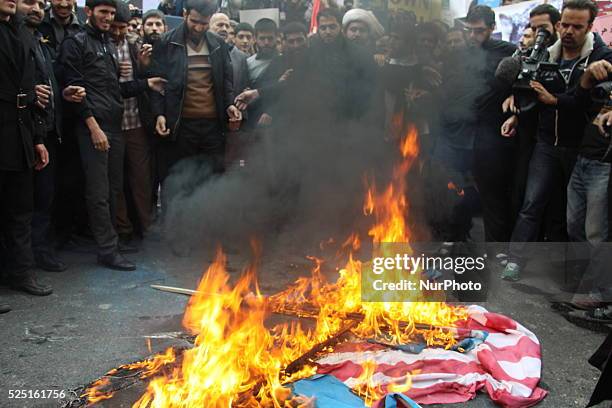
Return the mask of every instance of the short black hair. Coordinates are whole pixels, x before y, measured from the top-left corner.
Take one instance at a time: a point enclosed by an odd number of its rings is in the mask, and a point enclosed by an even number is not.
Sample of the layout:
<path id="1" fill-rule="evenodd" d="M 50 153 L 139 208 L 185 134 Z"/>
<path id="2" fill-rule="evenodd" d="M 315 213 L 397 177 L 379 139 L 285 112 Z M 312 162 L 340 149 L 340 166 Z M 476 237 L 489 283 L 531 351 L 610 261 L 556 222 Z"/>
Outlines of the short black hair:
<path id="1" fill-rule="evenodd" d="M 160 10 L 156 9 L 152 9 L 143 14 L 142 22 L 143 26 L 149 18 L 156 18 L 161 19 L 165 27 L 166 23 L 165 18 L 165 15 Z"/>
<path id="2" fill-rule="evenodd" d="M 338 9 L 329 7 L 322 10 L 318 13 L 316 18 L 317 24 L 317 26 L 320 22 L 320 17 L 332 18 L 336 19 L 339 25 L 342 25 L 342 15 L 340 11 Z"/>
<path id="3" fill-rule="evenodd" d="M 548 15 L 551 22 L 554 26 L 561 18 L 561 14 L 558 9 L 550 4 L 541 4 L 532 9 L 529 15 L 530 18 L 541 15 Z"/>
<path id="4" fill-rule="evenodd" d="M 442 31 L 441 27 L 433 22 L 426 22 L 420 24 L 416 27 L 417 31 L 416 32 L 417 35 L 422 34 L 427 34 L 431 35 L 436 43 L 439 44 L 444 36 L 445 33 Z"/>
<path id="5" fill-rule="evenodd" d="M 598 7 L 594 1 L 588 0 L 566 0 L 563 5 L 562 10 L 562 14 L 566 9 L 579 10 L 588 10 L 590 13 L 590 17 L 589 24 L 593 23 L 598 14 Z"/>
<path id="6" fill-rule="evenodd" d="M 488 27 L 493 28 L 495 25 L 495 12 L 489 6 L 483 5 L 476 5 L 470 9 L 465 20 L 470 23 L 475 23 L 479 21 L 483 21 Z"/>
<path id="7" fill-rule="evenodd" d="M 249 24 L 245 22 L 241 22 L 236 26 L 235 31 L 236 34 L 241 31 L 247 31 L 251 33 L 252 34 L 254 34 L 254 30 L 252 26 Z"/>
<path id="8" fill-rule="evenodd" d="M 272 19 L 266 18 L 261 18 L 256 22 L 254 26 L 255 36 L 262 32 L 272 32 L 276 34 L 278 30 L 278 28 L 276 24 Z"/>
<path id="9" fill-rule="evenodd" d="M 203 16 L 208 17 L 212 16 L 217 10 L 217 4 L 209 0 L 185 0 L 184 7 L 187 14 L 192 10 L 194 10 Z"/>
<path id="10" fill-rule="evenodd" d="M 287 24 L 281 29 L 283 36 L 288 36 L 286 35 L 300 33 L 305 35 L 305 37 L 308 33 L 308 30 L 304 24 L 297 22 L 294 21 Z"/>
<path id="11" fill-rule="evenodd" d="M 113 7 L 117 8 L 117 2 L 114 0 L 86 0 L 86 7 L 87 7 L 92 10 L 96 7 L 104 5 Z"/>
<path id="12" fill-rule="evenodd" d="M 116 13 L 114 18 L 114 22 L 123 23 L 128 23 L 131 18 L 131 14 L 128 5 L 124 2 L 120 0 L 116 2 Z"/>

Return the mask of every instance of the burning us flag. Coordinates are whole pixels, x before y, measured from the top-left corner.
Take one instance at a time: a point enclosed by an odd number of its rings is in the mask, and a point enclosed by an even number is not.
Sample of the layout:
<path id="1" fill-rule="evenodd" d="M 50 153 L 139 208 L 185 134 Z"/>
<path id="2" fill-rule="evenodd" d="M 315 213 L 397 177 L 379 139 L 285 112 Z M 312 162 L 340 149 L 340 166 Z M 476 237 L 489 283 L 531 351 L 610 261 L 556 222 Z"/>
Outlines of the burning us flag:
<path id="1" fill-rule="evenodd" d="M 430 404 L 465 402 L 475 397 L 476 391 L 485 390 L 492 400 L 505 407 L 528 407 L 538 404 L 548 393 L 537 386 L 541 376 L 541 356 L 540 345 L 535 335 L 520 324 L 505 316 L 489 312 L 479 306 L 469 306 L 468 311 L 469 319 L 457 323 L 464 328 L 472 330 L 483 330 L 490 332 L 485 341 L 466 354 L 441 348 L 428 348 L 417 354 L 411 354 L 371 344 L 355 343 L 343 343 L 334 352 L 317 361 L 319 373 L 330 374 L 344 382 L 350 388 L 357 384 L 366 361 L 374 361 L 376 365 L 374 377 L 377 384 L 382 387 L 410 375 L 411 387 L 404 393 L 419 403 Z"/>

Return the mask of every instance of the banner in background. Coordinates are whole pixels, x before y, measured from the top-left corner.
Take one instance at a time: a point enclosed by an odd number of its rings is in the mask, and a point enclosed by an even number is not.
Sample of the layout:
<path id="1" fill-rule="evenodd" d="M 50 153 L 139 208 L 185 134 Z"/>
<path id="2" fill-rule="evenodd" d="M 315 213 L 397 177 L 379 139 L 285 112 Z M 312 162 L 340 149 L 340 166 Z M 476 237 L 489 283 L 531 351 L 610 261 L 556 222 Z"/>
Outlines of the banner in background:
<path id="1" fill-rule="evenodd" d="M 496 29 L 493 35 L 496 38 L 511 42 L 517 44 L 521 37 L 524 28 L 529 22 L 529 14 L 533 8 L 540 4 L 546 3 L 551 4 L 560 10 L 562 5 L 562 0 L 533 0 L 506 6 L 499 7 L 494 9 L 496 16 Z"/>
<path id="2" fill-rule="evenodd" d="M 603 40 L 608 46 L 612 46 L 612 13 L 607 15 L 601 15 L 595 19 L 592 31 L 597 33 L 601 36 Z"/>
<path id="3" fill-rule="evenodd" d="M 243 10 L 239 11 L 240 17 L 240 21 L 245 22 L 253 26 L 254 26 L 257 21 L 263 18 L 268 18 L 274 20 L 278 27 L 280 20 L 280 14 L 278 8 L 271 8 L 267 9 Z"/>
<path id="4" fill-rule="evenodd" d="M 389 11 L 404 12 L 413 12 L 416 16 L 418 21 L 429 21 L 439 19 L 441 19 L 442 13 L 442 0 L 388 0 L 388 7 Z"/>
<path id="5" fill-rule="evenodd" d="M 596 0 L 597 5 L 599 10 L 599 15 L 602 16 L 600 15 L 612 14 L 612 1 L 610 0 Z"/>

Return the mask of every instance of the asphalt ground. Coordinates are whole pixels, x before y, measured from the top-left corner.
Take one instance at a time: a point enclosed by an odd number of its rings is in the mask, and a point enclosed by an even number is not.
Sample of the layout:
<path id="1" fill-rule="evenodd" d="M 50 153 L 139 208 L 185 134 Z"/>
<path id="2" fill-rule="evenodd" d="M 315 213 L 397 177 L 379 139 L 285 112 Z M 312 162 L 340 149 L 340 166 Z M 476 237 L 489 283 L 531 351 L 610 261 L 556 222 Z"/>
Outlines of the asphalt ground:
<path id="1" fill-rule="evenodd" d="M 179 331 L 187 297 L 153 290 L 149 286 L 155 284 L 194 288 L 215 254 L 212 247 L 203 248 L 187 257 L 176 257 L 167 245 L 154 235 L 141 243 L 141 251 L 128 257 L 139 265 L 135 272 L 119 272 L 101 268 L 95 264 L 95 256 L 84 248 L 63 251 L 59 254 L 71 267 L 63 273 L 38 272 L 42 280 L 52 284 L 55 290 L 51 296 L 38 298 L 0 287 L 0 296 L 13 307 L 13 311 L 0 317 L 0 407 L 61 407 L 61 399 L 9 399 L 9 390 L 50 390 L 65 391 L 70 398 L 70 391 L 89 383 L 119 365 L 139 360 L 173 345 L 185 345 L 184 340 L 155 338 L 147 345 L 147 336 Z M 528 267 L 523 280 L 518 285 L 498 280 L 501 267 L 491 265 L 492 293 L 483 305 L 490 310 L 508 315 L 534 332 L 541 342 L 543 355 L 543 372 L 541 386 L 550 393 L 539 407 L 585 407 L 600 373 L 586 362 L 603 340 L 606 335 L 575 326 L 551 309 L 546 297 L 556 291 L 555 284 L 560 281 L 559 272 L 535 263 Z M 311 264 L 304 256 L 306 252 L 297 239 L 291 244 L 275 243 L 264 247 L 264 255 L 258 276 L 263 293 L 276 292 L 310 270 Z M 229 272 L 236 278 L 250 257 L 247 248 L 228 248 Z M 143 389 L 140 384 L 99 405 L 105 407 L 129 407 Z M 480 395 L 469 403 L 445 406 L 478 407 L 494 407 L 486 395 Z"/>

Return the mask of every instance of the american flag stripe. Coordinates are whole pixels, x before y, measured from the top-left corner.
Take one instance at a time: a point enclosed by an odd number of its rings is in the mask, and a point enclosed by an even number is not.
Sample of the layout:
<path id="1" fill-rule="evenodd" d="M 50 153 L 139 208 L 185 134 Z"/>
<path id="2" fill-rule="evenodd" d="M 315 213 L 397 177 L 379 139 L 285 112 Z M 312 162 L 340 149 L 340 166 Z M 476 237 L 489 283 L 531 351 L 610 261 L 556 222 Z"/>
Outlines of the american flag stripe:
<path id="1" fill-rule="evenodd" d="M 378 364 L 372 381 L 383 386 L 392 383 L 403 383 L 407 375 L 412 379 L 412 388 L 405 394 L 419 403 L 426 404 L 463 402 L 473 398 L 478 390 L 485 390 L 492 400 L 504 407 L 520 408 L 534 406 L 546 396 L 546 392 L 538 387 L 541 376 L 541 351 L 539 342 L 534 334 L 523 326 L 506 316 L 490 313 L 480 306 L 469 306 L 468 311 L 469 317 L 461 327 L 472 330 L 484 330 L 490 333 L 485 342 L 465 354 L 438 348 L 429 348 L 416 355 L 387 349 L 377 345 L 358 343 L 346 343 L 338 346 L 334 352 L 317 361 L 319 373 L 334 375 L 349 387 L 355 387 L 362 370 L 361 365 L 371 359 Z"/>

